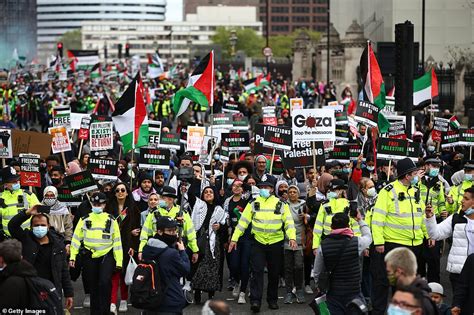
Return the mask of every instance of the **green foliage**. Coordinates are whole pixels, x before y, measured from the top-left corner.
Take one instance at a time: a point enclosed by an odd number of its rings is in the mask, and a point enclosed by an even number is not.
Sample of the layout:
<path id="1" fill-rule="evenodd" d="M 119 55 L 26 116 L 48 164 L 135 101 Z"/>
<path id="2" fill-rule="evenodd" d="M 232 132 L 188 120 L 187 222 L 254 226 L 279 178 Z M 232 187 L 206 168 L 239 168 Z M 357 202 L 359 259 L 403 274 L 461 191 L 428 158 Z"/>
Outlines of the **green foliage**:
<path id="1" fill-rule="evenodd" d="M 59 39 L 63 44 L 65 55 L 67 50 L 78 50 L 82 49 L 82 37 L 81 30 L 75 30 L 67 32 Z"/>
<path id="2" fill-rule="evenodd" d="M 307 32 L 313 42 L 319 42 L 320 38 L 320 34 L 319 32 L 303 29 L 298 29 L 300 30 L 295 30 L 292 34 L 288 35 L 280 35 L 270 36 L 269 40 L 270 46 L 273 51 L 273 55 L 276 57 L 285 57 L 292 54 L 292 50 L 293 44 L 295 40 L 301 32 Z"/>

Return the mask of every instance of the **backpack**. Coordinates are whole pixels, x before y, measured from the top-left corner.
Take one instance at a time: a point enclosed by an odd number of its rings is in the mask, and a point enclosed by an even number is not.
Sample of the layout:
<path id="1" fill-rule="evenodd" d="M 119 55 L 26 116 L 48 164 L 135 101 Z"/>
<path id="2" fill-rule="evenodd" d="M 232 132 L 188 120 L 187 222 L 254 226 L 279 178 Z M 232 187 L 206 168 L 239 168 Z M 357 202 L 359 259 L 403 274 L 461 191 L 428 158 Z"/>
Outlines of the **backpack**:
<path id="1" fill-rule="evenodd" d="M 142 263 L 138 264 L 133 276 L 133 281 L 130 287 L 130 295 L 132 306 L 139 309 L 151 310 L 160 306 L 165 294 L 165 290 L 158 267 L 158 263 L 153 260 L 151 261 L 145 261 Z"/>
<path id="2" fill-rule="evenodd" d="M 46 314 L 50 314 L 55 315 L 64 314 L 63 306 L 61 298 L 61 294 L 57 291 L 54 285 L 51 281 L 36 276 L 34 277 L 25 277 L 26 284 L 30 293 L 30 300 L 29 309 L 44 310 Z"/>

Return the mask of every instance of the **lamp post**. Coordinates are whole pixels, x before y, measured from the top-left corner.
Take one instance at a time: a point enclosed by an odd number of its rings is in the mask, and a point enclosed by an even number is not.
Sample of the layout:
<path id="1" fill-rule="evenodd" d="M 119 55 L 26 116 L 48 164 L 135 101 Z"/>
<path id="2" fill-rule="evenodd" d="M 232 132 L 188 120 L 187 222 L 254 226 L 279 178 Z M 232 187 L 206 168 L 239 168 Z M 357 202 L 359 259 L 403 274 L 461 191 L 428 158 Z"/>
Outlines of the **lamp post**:
<path id="1" fill-rule="evenodd" d="M 234 57 L 235 55 L 235 49 L 237 42 L 238 38 L 235 30 L 233 28 L 230 33 L 230 37 L 229 39 L 231 47 L 231 56 Z"/>

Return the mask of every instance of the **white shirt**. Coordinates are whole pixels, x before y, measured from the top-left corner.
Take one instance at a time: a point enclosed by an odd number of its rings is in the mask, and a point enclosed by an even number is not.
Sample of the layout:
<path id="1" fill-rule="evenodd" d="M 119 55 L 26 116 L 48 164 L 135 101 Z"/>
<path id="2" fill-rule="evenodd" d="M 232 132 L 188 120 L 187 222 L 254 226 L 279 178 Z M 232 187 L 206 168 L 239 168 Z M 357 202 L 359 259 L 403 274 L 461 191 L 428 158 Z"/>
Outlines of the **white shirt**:
<path id="1" fill-rule="evenodd" d="M 472 220 L 466 217 L 467 219 L 467 223 L 465 231 L 466 231 L 466 235 L 468 239 L 469 246 L 468 251 L 468 255 L 474 253 L 474 220 Z"/>

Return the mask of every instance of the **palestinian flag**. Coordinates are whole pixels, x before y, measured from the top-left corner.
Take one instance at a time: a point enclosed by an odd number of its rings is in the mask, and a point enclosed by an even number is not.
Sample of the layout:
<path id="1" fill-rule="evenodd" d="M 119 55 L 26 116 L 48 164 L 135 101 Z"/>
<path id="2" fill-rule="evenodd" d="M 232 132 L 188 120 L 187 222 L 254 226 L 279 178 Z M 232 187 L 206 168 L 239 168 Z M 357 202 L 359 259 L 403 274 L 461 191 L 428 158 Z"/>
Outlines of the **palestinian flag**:
<path id="1" fill-rule="evenodd" d="M 98 63 L 92 67 L 90 74 L 90 78 L 93 79 L 97 79 L 102 77 L 102 70 L 101 65 L 102 64 Z"/>
<path id="2" fill-rule="evenodd" d="M 173 98 L 173 111 L 177 117 L 184 113 L 187 109 L 191 101 L 205 107 L 212 106 L 213 104 L 215 82 L 214 81 L 214 52 L 212 51 L 207 55 L 206 55 L 188 79 L 187 87 L 178 91 Z"/>
<path id="3" fill-rule="evenodd" d="M 68 58 L 73 60 L 71 67 L 73 71 L 80 70 L 90 70 L 96 66 L 100 62 L 99 57 L 98 50 L 67 50 Z"/>
<path id="4" fill-rule="evenodd" d="M 263 74 L 261 74 L 255 78 L 244 81 L 243 84 L 246 91 L 247 92 L 253 91 L 257 91 L 261 89 L 265 86 L 269 86 L 270 84 L 270 75 L 269 73 L 265 78 Z"/>
<path id="5" fill-rule="evenodd" d="M 148 145 L 148 121 L 146 109 L 143 97 L 143 92 L 144 90 L 139 71 L 135 78 L 132 80 L 127 89 L 120 98 L 115 105 L 115 110 L 112 115 L 112 119 L 116 129 L 120 136 L 123 144 L 123 149 L 124 153 L 136 148 Z"/>
<path id="6" fill-rule="evenodd" d="M 459 121 L 458 121 L 456 116 L 452 116 L 449 120 L 450 125 L 452 128 L 452 129 L 456 130 L 460 128 L 460 125 Z"/>
<path id="7" fill-rule="evenodd" d="M 55 71 L 55 72 L 59 72 L 60 71 L 61 59 L 59 55 L 53 56 L 52 54 L 49 64 L 49 69 Z"/>
<path id="8" fill-rule="evenodd" d="M 415 80 L 414 79 L 413 94 L 413 101 L 414 109 L 421 109 L 425 107 L 433 102 L 437 102 L 435 100 L 438 96 L 438 82 L 436 74 L 433 67 L 431 70 L 421 77 Z"/>
<path id="9" fill-rule="evenodd" d="M 154 79 L 158 77 L 164 72 L 164 68 L 161 60 L 157 52 L 154 54 L 148 54 L 148 76 L 152 79 Z"/>
<path id="10" fill-rule="evenodd" d="M 360 61 L 360 68 L 363 85 L 363 95 L 364 99 L 377 106 L 381 111 L 385 106 L 385 98 L 386 94 L 384 81 L 376 58 L 370 42 L 369 40 L 362 54 Z M 390 124 L 383 114 L 379 113 L 378 120 L 378 128 L 380 133 L 385 133 L 389 131 Z"/>

